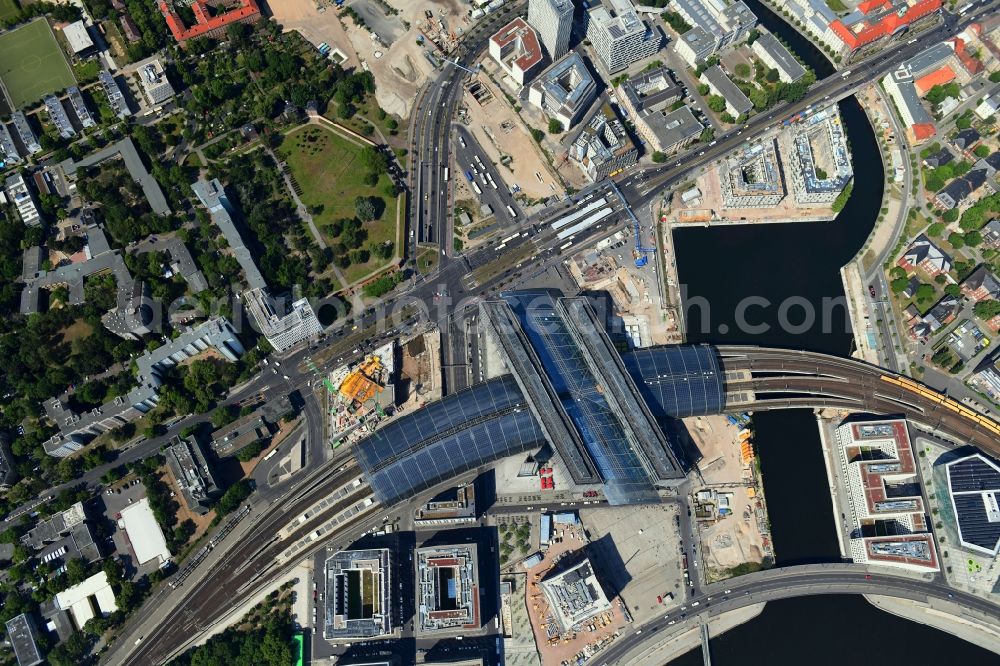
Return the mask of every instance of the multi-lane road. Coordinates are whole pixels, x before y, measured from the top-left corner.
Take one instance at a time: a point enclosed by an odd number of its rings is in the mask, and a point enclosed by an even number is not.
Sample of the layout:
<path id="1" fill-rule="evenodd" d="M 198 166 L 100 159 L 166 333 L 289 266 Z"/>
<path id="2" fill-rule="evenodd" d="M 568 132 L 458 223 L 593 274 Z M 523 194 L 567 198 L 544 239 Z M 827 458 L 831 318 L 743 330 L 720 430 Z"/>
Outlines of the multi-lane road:
<path id="1" fill-rule="evenodd" d="M 400 307 L 407 303 L 419 308 L 418 315 L 379 329 L 385 312 L 367 311 L 354 316 L 357 333 L 343 332 L 328 336 L 321 344 L 327 355 L 319 370 L 357 358 L 363 351 L 362 338 L 372 347 L 399 334 L 401 328 L 427 321 L 442 324 L 455 312 L 471 305 L 482 297 L 560 261 L 559 240 L 546 224 L 569 210 L 581 198 L 607 187 L 599 184 L 554 207 L 536 219 L 521 221 L 522 235 L 503 253 L 493 245 L 451 261 L 451 201 L 444 173 L 451 157 L 450 129 L 454 111 L 462 96 L 463 68 L 447 63 L 441 73 L 423 90 L 415 106 L 411 127 L 413 218 L 411 256 L 415 255 L 418 242 L 436 247 L 441 259 L 434 278 L 417 281 L 404 293 L 389 298 L 383 305 Z M 275 533 L 303 510 L 334 491 L 354 470 L 333 472 L 340 458 L 311 473 L 311 483 L 298 485 L 297 493 L 252 516 L 253 523 L 235 544 L 206 566 L 197 579 L 205 582 L 190 587 L 171 608 L 149 603 L 129 626 L 155 626 L 147 633 L 128 632 L 112 653 L 114 663 L 148 663 L 161 660 L 284 570 L 274 562 L 291 541 L 275 539 Z M 621 190 L 629 203 L 637 208 L 653 199 L 661 190 L 813 103 L 843 99 L 863 84 L 887 72 L 893 65 L 961 29 L 956 18 L 948 16 L 942 25 L 921 35 L 916 42 L 853 66 L 850 76 L 835 75 L 815 84 L 804 99 L 752 119 L 745 126 L 719 138 L 714 145 L 688 153 L 663 166 L 644 169 L 620 179 Z M 879 575 L 880 586 L 844 582 L 845 573 L 827 574 L 776 571 L 765 581 L 739 579 L 740 590 L 756 593 L 789 594 L 827 592 L 831 586 L 844 584 L 843 591 L 903 592 L 926 595 L 933 592 L 923 581 L 904 583 Z M 249 393 L 281 386 L 289 389 L 310 387 L 313 371 L 303 364 L 317 349 L 300 350 L 285 360 L 285 374 L 263 373 L 243 390 Z M 512 251 L 529 243 L 528 266 L 504 266 L 471 282 L 463 279 L 472 269 L 502 261 L 504 256 L 525 256 Z M 469 33 L 457 65 L 468 66 L 482 49 L 490 29 Z M 365 515 L 337 534 L 344 538 L 365 532 L 378 517 Z M 322 416 L 315 407 L 307 410 L 311 441 L 322 442 Z M 887 389 L 878 406 L 896 413 L 904 398 Z M 300 527 L 289 539 L 299 538 L 330 513 L 325 511 Z M 576 241 L 584 241 L 610 231 L 607 226 L 597 225 Z M 494 20 L 490 27 L 524 8 L 524 2 L 508 6 L 503 17 Z M 963 20 L 972 21 L 996 5 L 994 1 L 974 11 Z M 626 640 L 613 649 L 627 649 Z M 939 423 L 950 428 L 944 414 Z M 864 389 L 875 391 L 875 384 L 868 383 Z M 254 585 L 243 584 L 257 577 Z"/>
<path id="2" fill-rule="evenodd" d="M 937 609 L 970 620 L 1000 625 L 1000 607 L 981 597 L 955 590 L 939 579 L 929 580 L 913 575 L 889 573 L 882 569 L 853 564 L 821 564 L 784 567 L 746 575 L 707 587 L 702 593 L 691 596 L 676 609 L 646 625 L 632 629 L 595 658 L 595 663 L 610 666 L 616 664 L 639 663 L 637 650 L 645 643 L 651 644 L 664 642 L 696 627 L 699 620 L 753 604 L 799 596 L 839 594 L 882 595 L 924 603 L 932 601 Z"/>

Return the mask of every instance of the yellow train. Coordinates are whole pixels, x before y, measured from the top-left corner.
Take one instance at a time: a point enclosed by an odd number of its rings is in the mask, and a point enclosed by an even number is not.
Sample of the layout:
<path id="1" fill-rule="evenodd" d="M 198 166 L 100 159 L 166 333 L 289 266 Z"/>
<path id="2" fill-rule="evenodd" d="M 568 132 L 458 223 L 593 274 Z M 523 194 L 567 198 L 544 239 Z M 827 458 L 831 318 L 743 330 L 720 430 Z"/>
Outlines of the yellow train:
<path id="1" fill-rule="evenodd" d="M 959 402 L 906 377 L 895 377 L 882 374 L 879 379 L 909 391 L 938 404 L 974 422 L 1000 438 L 1000 425 L 991 419 L 963 405 Z"/>

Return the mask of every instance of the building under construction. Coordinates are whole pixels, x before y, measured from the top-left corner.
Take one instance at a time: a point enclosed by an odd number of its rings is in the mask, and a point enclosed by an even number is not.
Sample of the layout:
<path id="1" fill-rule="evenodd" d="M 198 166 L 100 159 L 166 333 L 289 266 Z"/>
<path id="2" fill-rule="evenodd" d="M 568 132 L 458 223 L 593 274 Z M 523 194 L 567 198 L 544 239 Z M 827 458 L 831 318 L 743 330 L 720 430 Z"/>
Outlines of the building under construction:
<path id="1" fill-rule="evenodd" d="M 338 389 L 338 393 L 350 406 L 351 410 L 356 411 L 383 391 L 386 383 L 386 369 L 379 356 L 372 356 L 367 358 L 356 368 L 349 373 L 341 383 Z"/>

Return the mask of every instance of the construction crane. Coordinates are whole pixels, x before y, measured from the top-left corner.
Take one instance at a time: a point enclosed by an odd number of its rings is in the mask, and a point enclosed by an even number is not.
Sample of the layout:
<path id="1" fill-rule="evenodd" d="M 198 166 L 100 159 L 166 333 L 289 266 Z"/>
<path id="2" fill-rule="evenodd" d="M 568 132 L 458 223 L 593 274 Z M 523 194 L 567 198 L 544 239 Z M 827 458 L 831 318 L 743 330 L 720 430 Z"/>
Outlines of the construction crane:
<path id="1" fill-rule="evenodd" d="M 614 181 L 610 181 L 612 189 L 621 201 L 633 224 L 635 237 L 635 247 L 633 253 L 635 260 L 635 266 L 640 269 L 648 264 L 648 255 L 656 252 L 656 247 L 646 247 L 642 245 L 640 223 Z"/>

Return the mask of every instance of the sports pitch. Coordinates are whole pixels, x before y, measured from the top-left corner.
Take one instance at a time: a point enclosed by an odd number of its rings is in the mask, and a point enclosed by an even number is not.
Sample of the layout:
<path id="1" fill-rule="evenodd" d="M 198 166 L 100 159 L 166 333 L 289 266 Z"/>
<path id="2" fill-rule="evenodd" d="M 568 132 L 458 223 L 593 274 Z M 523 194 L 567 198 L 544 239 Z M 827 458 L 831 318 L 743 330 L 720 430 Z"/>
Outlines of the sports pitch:
<path id="1" fill-rule="evenodd" d="M 15 109 L 40 100 L 47 94 L 76 84 L 72 71 L 57 42 L 50 26 L 44 18 L 40 18 L 13 31 L 0 35 L 0 75 L 8 102 Z"/>

